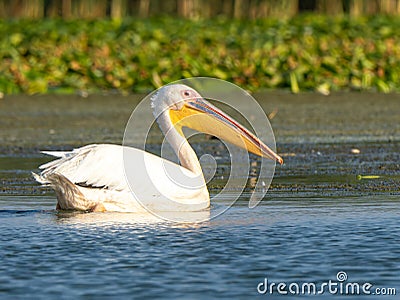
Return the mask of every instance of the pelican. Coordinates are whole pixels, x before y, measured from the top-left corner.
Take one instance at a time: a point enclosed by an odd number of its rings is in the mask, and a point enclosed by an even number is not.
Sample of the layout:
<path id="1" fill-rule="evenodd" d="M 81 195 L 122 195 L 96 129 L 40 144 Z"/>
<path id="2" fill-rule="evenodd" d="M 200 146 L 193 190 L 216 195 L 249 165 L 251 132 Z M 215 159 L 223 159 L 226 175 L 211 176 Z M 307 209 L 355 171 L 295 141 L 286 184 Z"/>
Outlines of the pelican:
<path id="1" fill-rule="evenodd" d="M 51 186 L 56 192 L 58 210 L 73 210 L 91 212 L 102 212 L 106 211 L 123 212 L 172 211 L 200 211 L 210 207 L 210 198 L 199 161 L 194 151 L 183 134 L 182 127 L 186 127 L 215 136 L 257 155 L 283 163 L 282 158 L 273 151 L 247 129 L 222 111 L 208 102 L 194 88 L 181 84 L 171 84 L 161 88 L 150 98 L 153 115 L 166 139 L 179 159 L 180 165 L 137 148 L 111 144 L 91 144 L 68 152 L 52 151 L 43 151 L 43 153 L 58 158 L 40 166 L 41 172 L 33 175 L 39 183 Z M 125 166 L 131 166 L 128 171 Z M 183 185 L 181 179 L 187 183 Z"/>

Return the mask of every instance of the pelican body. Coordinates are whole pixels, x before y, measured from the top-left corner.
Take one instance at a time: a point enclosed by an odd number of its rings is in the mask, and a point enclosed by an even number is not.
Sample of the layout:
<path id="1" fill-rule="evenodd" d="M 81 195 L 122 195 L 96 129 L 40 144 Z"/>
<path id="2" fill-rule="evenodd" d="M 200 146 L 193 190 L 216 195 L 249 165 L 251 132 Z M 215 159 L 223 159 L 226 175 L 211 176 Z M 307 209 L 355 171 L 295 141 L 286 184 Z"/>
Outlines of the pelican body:
<path id="1" fill-rule="evenodd" d="M 282 159 L 252 133 L 226 114 L 202 98 L 198 92 L 188 86 L 180 84 L 172 84 L 160 88 L 151 99 L 153 115 L 166 139 L 179 159 L 180 165 L 137 148 L 110 144 L 94 144 L 75 149 L 69 152 L 43 151 L 44 153 L 58 158 L 40 166 L 41 174 L 34 174 L 35 179 L 40 183 L 52 186 L 57 194 L 57 210 L 100 211 L 133 212 L 162 211 L 198 211 L 206 209 L 210 206 L 210 198 L 198 158 L 182 132 L 182 127 L 188 127 L 201 132 L 213 135 L 253 153 L 283 163 Z"/>

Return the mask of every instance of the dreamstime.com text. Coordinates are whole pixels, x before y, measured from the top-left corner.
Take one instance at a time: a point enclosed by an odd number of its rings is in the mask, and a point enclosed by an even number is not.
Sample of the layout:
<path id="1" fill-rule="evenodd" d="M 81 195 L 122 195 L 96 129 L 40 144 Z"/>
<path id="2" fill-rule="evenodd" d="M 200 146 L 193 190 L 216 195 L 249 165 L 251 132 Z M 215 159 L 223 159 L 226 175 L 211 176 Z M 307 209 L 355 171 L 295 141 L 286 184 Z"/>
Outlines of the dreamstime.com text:
<path id="1" fill-rule="evenodd" d="M 372 283 L 366 282 L 361 283 L 348 281 L 348 277 L 346 272 L 341 271 L 336 274 L 336 280 L 330 280 L 321 283 L 305 282 L 301 283 L 295 282 L 288 283 L 284 282 L 269 282 L 267 278 L 257 284 L 257 292 L 260 294 L 269 295 L 273 294 L 288 295 L 319 295 L 323 294 L 344 295 L 396 295 L 396 288 L 392 287 L 374 287 Z"/>

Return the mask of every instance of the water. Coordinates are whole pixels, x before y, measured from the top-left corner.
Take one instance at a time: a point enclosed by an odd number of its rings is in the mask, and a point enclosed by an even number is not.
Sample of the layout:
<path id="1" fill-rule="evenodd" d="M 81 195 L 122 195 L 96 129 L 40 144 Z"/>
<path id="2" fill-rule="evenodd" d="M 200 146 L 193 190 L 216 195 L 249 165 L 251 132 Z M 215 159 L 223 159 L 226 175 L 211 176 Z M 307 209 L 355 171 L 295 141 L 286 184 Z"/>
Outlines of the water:
<path id="1" fill-rule="evenodd" d="M 223 215 L 202 224 L 178 224 L 143 215 L 106 213 L 68 213 L 55 211 L 55 196 L 49 188 L 39 188 L 29 173 L 49 159 L 37 153 L 38 149 L 60 148 L 65 149 L 80 145 L 83 141 L 120 142 L 124 122 L 130 114 L 123 109 L 137 100 L 129 98 L 114 98 L 110 109 L 111 98 L 79 99 L 58 98 L 58 104 L 48 100 L 50 96 L 24 99 L 5 99 L 0 102 L 0 137 L 2 141 L 0 157 L 0 299 L 105 298 L 193 298 L 276 298 L 278 293 L 259 295 L 256 287 L 267 278 L 269 282 L 292 284 L 315 283 L 317 287 L 330 280 L 337 282 L 337 272 L 346 272 L 348 279 L 343 282 L 372 283 L 371 293 L 377 288 L 396 288 L 399 294 L 400 246 L 399 216 L 400 186 L 399 124 L 394 121 L 394 111 L 400 108 L 399 99 L 382 95 L 340 94 L 328 99 L 312 95 L 271 94 L 263 105 L 267 112 L 275 106 L 280 109 L 272 122 L 277 138 L 279 152 L 284 154 L 285 165 L 278 167 L 271 188 L 261 205 L 252 210 L 247 209 L 248 193 L 244 193 L 237 203 Z M 220 159 L 218 176 L 210 184 L 211 193 L 217 193 L 226 173 L 226 160 Z M 206 145 L 194 145 L 197 151 L 223 150 L 216 140 L 209 140 Z M 374 297 L 332 295 L 325 289 L 324 297 L 354 299 Z M 357 175 L 375 175 L 380 177 L 357 179 Z M 229 204 L 222 201 L 214 204 L 213 209 Z M 360 149 L 360 154 L 351 154 L 353 148 Z M 367 102 L 359 108 L 360 97 Z M 397 296 L 385 296 L 386 300 Z M 354 115 L 355 107 L 360 114 Z M 299 125 L 294 126 L 296 117 Z"/>
<path id="2" fill-rule="evenodd" d="M 399 216 L 398 197 L 352 197 L 327 200 L 323 198 L 303 199 L 297 198 L 273 200 L 263 204 L 251 212 L 244 206 L 236 206 L 217 219 L 198 225 L 180 225 L 140 218 L 136 223 L 134 215 L 126 214 L 77 214 L 57 213 L 49 208 L 55 203 L 52 197 L 25 197 L 17 196 L 12 200 L 21 206 L 0 211 L 0 240 L 1 244 L 0 289 L 3 296 L 29 298 L 31 294 L 41 298 L 72 298 L 78 296 L 84 298 L 105 298 L 115 296 L 142 298 L 210 298 L 253 297 L 257 295 L 256 286 L 266 277 L 273 282 L 325 282 L 336 279 L 338 271 L 345 271 L 352 282 L 370 282 L 376 287 L 399 287 L 398 277 L 400 252 L 398 244 L 400 233 L 398 223 Z"/>

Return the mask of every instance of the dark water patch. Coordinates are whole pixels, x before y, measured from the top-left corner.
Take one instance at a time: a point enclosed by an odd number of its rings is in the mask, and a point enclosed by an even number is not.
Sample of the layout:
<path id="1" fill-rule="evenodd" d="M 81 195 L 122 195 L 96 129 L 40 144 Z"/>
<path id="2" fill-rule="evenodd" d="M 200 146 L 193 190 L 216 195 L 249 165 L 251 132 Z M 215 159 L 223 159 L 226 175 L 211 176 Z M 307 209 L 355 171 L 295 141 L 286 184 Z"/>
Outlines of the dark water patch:
<path id="1" fill-rule="evenodd" d="M 28 215 L 34 213 L 41 213 L 44 211 L 38 210 L 20 210 L 4 209 L 0 209 L 0 218 L 2 214 L 3 215 Z"/>
<path id="2" fill-rule="evenodd" d="M 0 153 L 35 153 L 44 147 L 51 149 L 81 146 L 90 143 L 121 143 L 125 126 L 131 113 L 143 95 L 134 95 L 126 96 L 114 95 L 110 96 L 94 95 L 84 98 L 70 95 L 66 96 L 55 95 L 33 96 L 18 95 L 6 97 L 0 101 Z M 283 92 L 255 94 L 255 96 L 267 114 L 273 111 L 277 112 L 271 121 L 278 143 L 291 143 L 298 146 L 304 143 L 353 143 L 356 147 L 359 142 L 399 142 L 400 123 L 395 112 L 400 111 L 400 95 L 396 94 L 358 93 L 334 93 L 328 97 L 316 94 L 308 93 L 295 95 Z"/>

